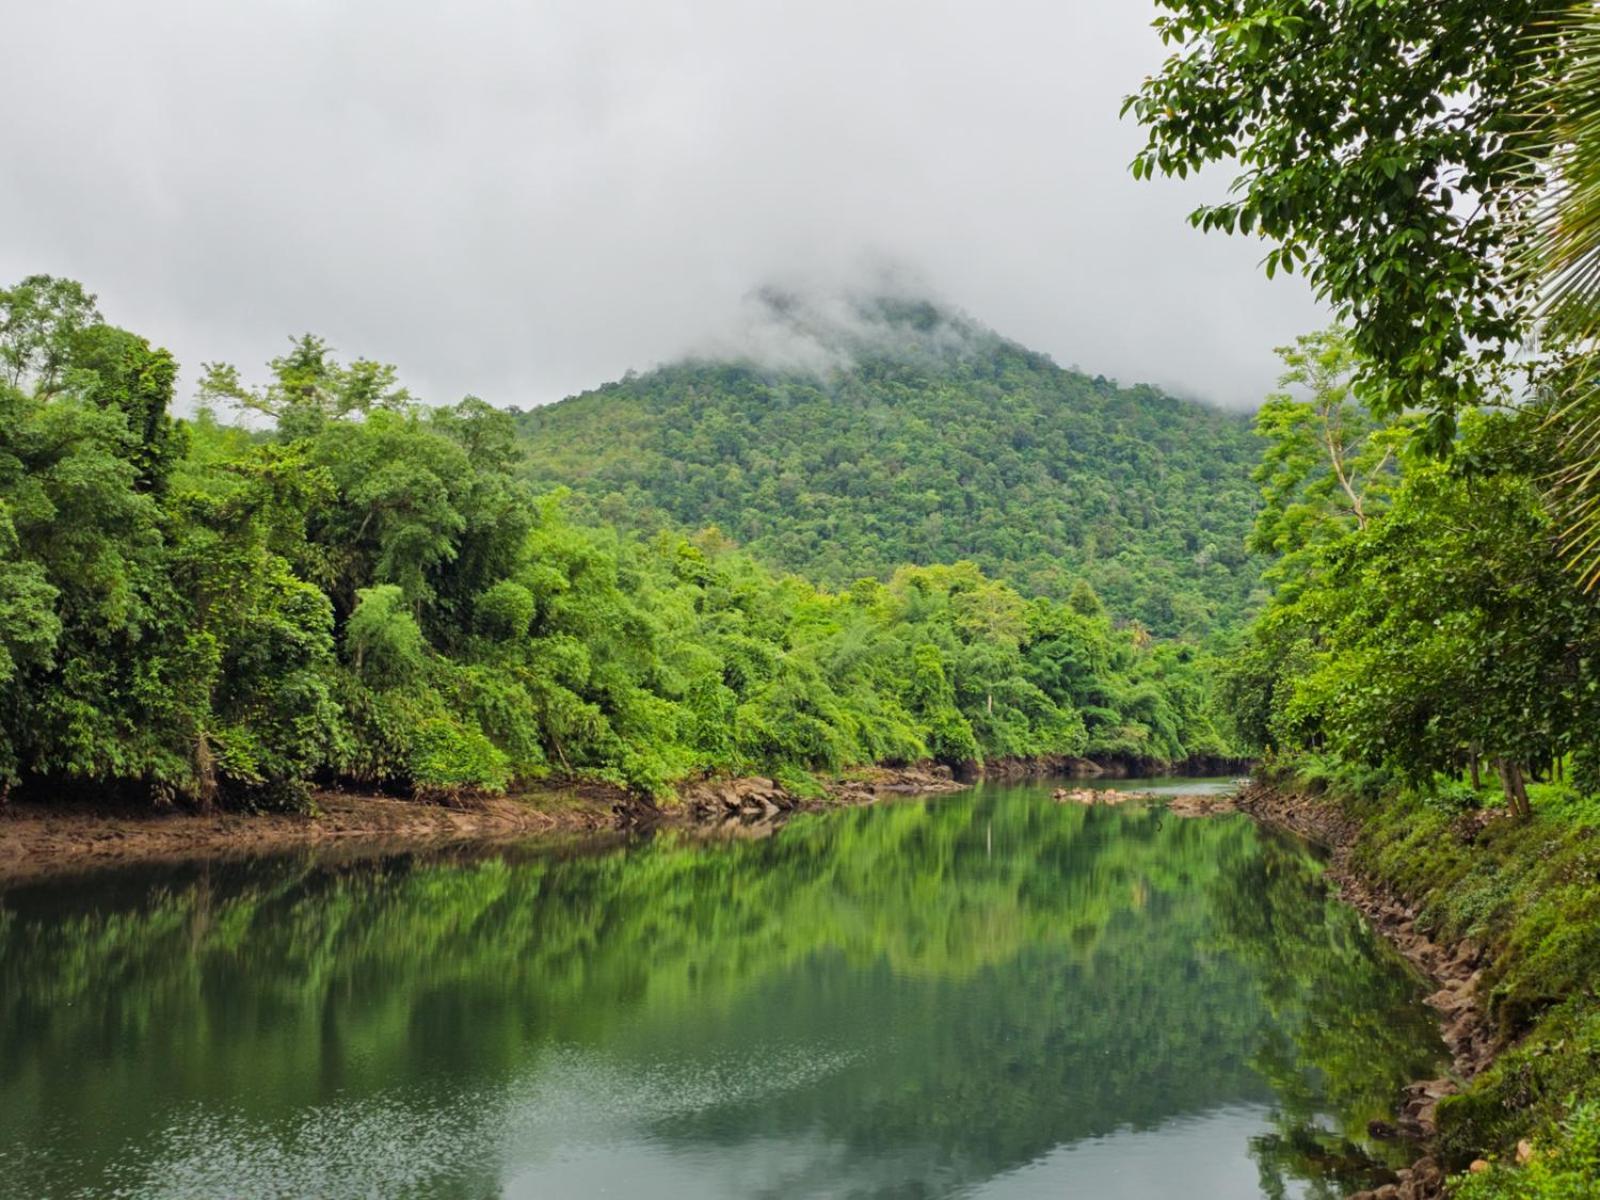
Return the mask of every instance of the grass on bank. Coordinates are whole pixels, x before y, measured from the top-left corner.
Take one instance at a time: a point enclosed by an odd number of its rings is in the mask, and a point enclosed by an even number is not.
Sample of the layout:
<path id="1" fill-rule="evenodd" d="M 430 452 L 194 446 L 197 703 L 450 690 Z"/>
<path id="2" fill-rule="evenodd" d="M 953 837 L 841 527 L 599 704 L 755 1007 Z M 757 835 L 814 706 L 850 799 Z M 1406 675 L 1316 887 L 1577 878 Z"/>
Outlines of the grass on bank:
<path id="1" fill-rule="evenodd" d="M 1531 784 L 1532 819 L 1518 822 L 1507 815 L 1498 788 L 1440 779 L 1428 787 L 1409 786 L 1383 772 L 1347 767 L 1313 756 L 1276 764 L 1268 775 L 1278 785 L 1326 795 L 1359 821 L 1362 831 L 1353 851 L 1354 865 L 1365 875 L 1394 889 L 1419 907 L 1418 927 L 1440 941 L 1475 940 L 1488 951 L 1479 994 L 1504 1046 L 1493 1065 L 1438 1108 L 1440 1147 L 1447 1165 L 1459 1170 L 1478 1157 L 1490 1162 L 1489 1171 L 1456 1179 L 1451 1195 L 1477 1200 L 1545 1200 L 1600 1197 L 1600 797 L 1562 781 Z M 1518 1166 L 1514 1152 L 1524 1138 L 1536 1149 L 1532 1161 Z"/>

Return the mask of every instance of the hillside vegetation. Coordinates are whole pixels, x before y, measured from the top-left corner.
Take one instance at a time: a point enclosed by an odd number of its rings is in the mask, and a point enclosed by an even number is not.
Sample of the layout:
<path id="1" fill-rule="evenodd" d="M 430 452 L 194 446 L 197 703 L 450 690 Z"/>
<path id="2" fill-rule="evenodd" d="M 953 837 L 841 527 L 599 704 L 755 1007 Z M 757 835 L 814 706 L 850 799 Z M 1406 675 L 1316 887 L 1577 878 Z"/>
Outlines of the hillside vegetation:
<path id="1" fill-rule="evenodd" d="M 476 399 L 432 409 L 413 401 L 385 364 L 341 362 L 309 334 L 272 362 L 266 388 L 247 388 L 232 366 L 208 365 L 195 419 L 171 417 L 176 362 L 142 337 L 107 324 L 79 285 L 39 275 L 0 293 L 0 783 L 52 797 L 74 782 L 154 797 L 294 804 L 313 781 L 410 792 L 500 791 L 548 776 L 604 780 L 653 794 L 706 772 L 775 774 L 803 790 L 808 772 L 934 758 L 956 765 L 1002 756 L 1095 755 L 1152 764 L 1227 751 L 1209 716 L 1212 673 L 1195 647 L 1152 643 L 1138 628 L 1116 623 L 1086 585 L 1061 600 L 1026 597 L 967 563 L 901 569 L 836 590 L 777 572 L 716 540 L 664 532 L 647 539 L 571 517 L 557 496 L 540 499 L 519 472 L 512 417 Z M 228 407 L 267 417 L 266 432 L 220 420 Z"/>
<path id="2" fill-rule="evenodd" d="M 1251 542 L 1273 556 L 1272 594 L 1230 662 L 1225 683 L 1239 735 L 1265 755 L 1271 779 L 1331 795 L 1355 827 L 1354 862 L 1368 882 L 1402 898 L 1419 929 L 1482 964 L 1446 1009 L 1470 1008 L 1488 1021 L 1498 1058 L 1484 1070 L 1460 1063 L 1460 1092 L 1439 1102 L 1436 1151 L 1456 1178 L 1447 1193 L 1462 1200 L 1568 1200 L 1600 1193 L 1600 638 L 1600 222 L 1600 9 L 1535 0 L 1231 5 L 1163 0 L 1156 27 L 1171 56 L 1126 105 L 1149 133 L 1133 173 L 1186 175 L 1212 163 L 1240 168 L 1232 187 L 1192 216 L 1198 226 L 1264 238 L 1266 271 L 1303 271 L 1340 324 L 1284 350 L 1287 390 L 1261 409 L 1263 509 Z M 1361 1194 L 1367 1200 L 1434 1200 L 1423 1173 Z"/>
<path id="3" fill-rule="evenodd" d="M 1163 635 L 1196 634 L 1237 621 L 1248 608 L 1259 571 L 1243 551 L 1255 501 L 1249 475 L 1259 453 L 1247 419 L 1142 386 L 1127 388 L 1068 369 L 926 302 L 858 300 L 844 316 L 821 317 L 793 297 L 767 296 L 771 327 L 765 341 L 787 349 L 788 369 L 744 361 L 690 361 L 640 375 L 517 416 L 535 486 L 569 485 L 580 513 L 635 529 L 715 527 L 761 560 L 837 587 L 865 574 L 886 578 L 897 566 L 969 560 L 1029 593 L 1064 598 L 1078 579 L 1088 580 L 1115 612 Z"/>

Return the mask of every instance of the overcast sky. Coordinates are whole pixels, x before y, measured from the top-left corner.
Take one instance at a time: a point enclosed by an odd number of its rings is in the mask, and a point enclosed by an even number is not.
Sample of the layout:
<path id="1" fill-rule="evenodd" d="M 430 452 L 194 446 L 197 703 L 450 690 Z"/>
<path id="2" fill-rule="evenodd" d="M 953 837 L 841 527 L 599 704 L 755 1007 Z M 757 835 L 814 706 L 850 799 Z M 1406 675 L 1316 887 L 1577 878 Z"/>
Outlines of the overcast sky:
<path id="1" fill-rule="evenodd" d="M 1117 105 L 1162 58 L 1146 0 L 694 0 L 433 0 L 14 0 L 6 5 L 0 64 L 0 282 L 40 271 L 77 277 L 99 294 L 105 316 L 175 350 L 186 367 L 225 358 L 255 374 L 293 332 L 317 330 L 343 352 L 396 362 L 415 392 L 439 402 L 472 392 L 499 404 L 538 404 L 729 338 L 742 325 L 741 300 L 762 284 L 845 287 L 887 269 L 1064 364 L 1234 405 L 1254 404 L 1277 375 L 1271 348 L 1323 322 L 1302 283 L 1260 277 L 1261 242 L 1193 232 L 1183 215 L 1228 182 L 1135 183 L 1125 169 L 1141 138 Z"/>

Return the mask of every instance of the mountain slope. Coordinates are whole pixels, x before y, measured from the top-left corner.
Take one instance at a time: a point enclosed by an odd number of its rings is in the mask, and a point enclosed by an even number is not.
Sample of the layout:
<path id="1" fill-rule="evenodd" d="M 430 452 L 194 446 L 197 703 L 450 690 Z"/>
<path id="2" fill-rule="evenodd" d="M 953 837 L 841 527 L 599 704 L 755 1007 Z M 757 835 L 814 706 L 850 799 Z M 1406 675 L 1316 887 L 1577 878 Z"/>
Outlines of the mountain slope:
<path id="1" fill-rule="evenodd" d="M 1258 578 L 1242 547 L 1256 497 L 1248 475 L 1259 454 L 1247 419 L 1141 386 L 1126 388 L 1072 371 L 930 304 L 877 299 L 822 317 L 786 297 L 771 297 L 765 356 L 790 365 L 698 360 L 673 365 L 518 415 L 531 475 L 541 485 L 568 485 L 580 510 L 632 528 L 715 525 L 758 556 L 835 586 L 897 566 L 971 559 L 1031 592 L 1061 595 L 1086 578 L 1117 615 L 1138 618 L 1158 634 L 1199 633 L 1241 617 Z"/>

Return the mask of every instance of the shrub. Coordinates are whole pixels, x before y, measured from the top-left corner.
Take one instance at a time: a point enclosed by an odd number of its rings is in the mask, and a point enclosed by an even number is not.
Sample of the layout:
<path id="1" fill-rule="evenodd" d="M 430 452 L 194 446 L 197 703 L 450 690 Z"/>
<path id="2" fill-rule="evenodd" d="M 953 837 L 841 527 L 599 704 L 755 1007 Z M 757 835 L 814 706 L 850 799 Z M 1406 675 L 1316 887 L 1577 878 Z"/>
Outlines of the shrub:
<path id="1" fill-rule="evenodd" d="M 1600 1194 L 1600 1103 L 1590 1102 L 1575 1108 L 1551 1138 L 1541 1140 L 1526 1165 L 1493 1164 L 1488 1171 L 1460 1176 L 1451 1193 L 1460 1200 L 1590 1200 Z"/>

